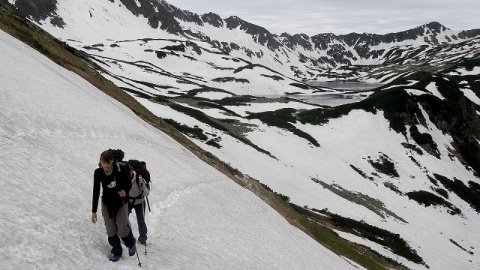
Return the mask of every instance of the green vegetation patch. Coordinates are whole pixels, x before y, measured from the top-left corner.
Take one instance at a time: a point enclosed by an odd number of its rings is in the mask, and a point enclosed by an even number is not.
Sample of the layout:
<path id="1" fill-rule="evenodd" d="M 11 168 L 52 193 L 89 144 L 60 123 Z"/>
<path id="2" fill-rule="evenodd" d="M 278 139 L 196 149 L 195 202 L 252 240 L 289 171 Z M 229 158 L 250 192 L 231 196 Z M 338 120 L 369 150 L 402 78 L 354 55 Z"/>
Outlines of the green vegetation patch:
<path id="1" fill-rule="evenodd" d="M 209 125 L 214 128 L 224 132 L 244 143 L 252 147 L 258 151 L 265 154 L 269 155 L 271 157 L 276 159 L 271 153 L 265 150 L 254 144 L 249 140 L 244 137 L 239 136 L 232 132 L 226 127 L 222 123 L 222 121 L 209 116 L 202 112 L 198 110 L 180 105 L 172 102 L 171 101 L 168 105 L 173 109 L 183 113 L 190 116 L 203 123 Z"/>
<path id="2" fill-rule="evenodd" d="M 240 115 L 235 112 L 224 107 L 214 102 L 210 101 L 202 101 L 197 103 L 198 106 L 201 106 L 209 108 L 213 108 L 218 109 L 224 111 L 230 115 L 236 116 L 237 117 L 241 117 Z"/>
<path id="3" fill-rule="evenodd" d="M 418 123 L 417 117 L 422 115 L 420 110 L 413 97 L 408 94 L 403 88 L 393 88 L 375 92 L 366 99 L 359 102 L 337 106 L 332 108 L 319 108 L 302 112 L 297 115 L 300 122 L 305 123 L 309 123 L 315 125 L 328 123 L 329 119 L 338 118 L 342 116 L 347 115 L 353 110 L 363 110 L 374 114 L 379 110 L 384 111 L 384 116 L 389 122 L 391 128 L 397 132 L 402 133 L 406 132 L 406 125 L 413 125 Z"/>
<path id="4" fill-rule="evenodd" d="M 254 101 L 257 99 L 256 97 L 252 96 L 244 95 L 246 96 L 240 96 L 226 97 L 220 100 L 217 100 L 216 102 L 221 105 L 226 106 L 245 106 Z"/>
<path id="5" fill-rule="evenodd" d="M 129 88 L 125 87 L 121 87 L 121 89 L 125 91 L 133 94 L 137 96 L 138 97 L 142 98 L 147 99 L 151 98 L 151 96 L 141 91 L 139 91 Z"/>
<path id="6" fill-rule="evenodd" d="M 225 127 L 216 121 L 212 120 L 212 118 L 200 111 L 195 109 L 183 106 L 179 104 L 174 103 L 170 103 L 172 104 L 169 104 L 172 109 L 176 110 L 192 117 L 203 123 L 207 124 L 219 130 L 224 131 L 229 131 Z"/>
<path id="7" fill-rule="evenodd" d="M 378 159 L 374 161 L 370 159 L 368 161 L 377 171 L 386 175 L 388 175 L 392 177 L 399 177 L 399 175 L 395 167 L 395 165 L 390 159 L 387 155 L 383 154 L 382 153 Z"/>
<path id="8" fill-rule="evenodd" d="M 250 83 L 251 82 L 247 79 L 238 78 L 230 77 L 220 77 L 218 78 L 212 79 L 213 82 L 220 82 L 222 83 L 229 82 L 248 83 Z"/>
<path id="9" fill-rule="evenodd" d="M 195 138 L 196 138 L 202 141 L 206 141 L 206 144 L 220 149 L 222 146 L 218 143 L 221 139 L 219 137 L 208 140 L 208 136 L 204 134 L 203 130 L 197 126 L 193 127 L 193 128 L 183 124 L 181 124 L 177 122 L 172 119 L 164 119 L 165 121 L 166 122 L 182 133 L 190 137 Z"/>
<path id="10" fill-rule="evenodd" d="M 270 78 L 276 81 L 284 80 L 284 78 L 280 76 L 274 75 L 259 74 L 264 77 Z"/>
<path id="11" fill-rule="evenodd" d="M 318 108 L 297 113 L 297 120 L 304 124 L 320 125 L 325 124 L 331 119 L 339 118 L 344 115 L 346 115 L 355 108 L 349 104 L 343 105 L 332 108 Z"/>
<path id="12" fill-rule="evenodd" d="M 443 186 L 448 190 L 453 192 L 463 200 L 469 204 L 475 210 L 480 214 L 480 186 L 478 183 L 471 181 L 468 182 L 469 186 L 466 186 L 462 181 L 458 179 L 452 180 L 442 175 L 434 174 L 435 179 L 442 183 Z"/>
<path id="13" fill-rule="evenodd" d="M 197 94 L 205 92 L 214 92 L 223 93 L 231 95 L 233 95 L 233 93 L 217 88 L 214 88 L 206 86 L 202 86 L 202 87 L 194 89 L 189 90 L 185 95 L 187 97 L 195 97 Z M 201 79 L 196 76 L 193 76 L 195 79 L 199 80 Z M 192 75 L 189 74 L 189 76 L 192 76 Z"/>
<path id="14" fill-rule="evenodd" d="M 305 139 L 318 148 L 320 145 L 311 135 L 301 130 L 296 128 L 292 123 L 296 123 L 296 118 L 293 113 L 296 113 L 296 110 L 291 108 L 285 108 L 274 111 L 272 111 L 257 113 L 252 113 L 246 118 L 251 119 L 259 119 L 264 123 L 270 126 L 274 126 L 283 129 L 285 129 L 300 137 Z"/>
<path id="15" fill-rule="evenodd" d="M 409 223 L 408 222 L 385 207 L 385 204 L 381 201 L 364 194 L 357 192 L 353 192 L 345 189 L 340 186 L 335 184 L 331 185 L 324 182 L 318 179 L 312 178 L 315 183 L 320 184 L 323 188 L 327 189 L 333 193 L 351 202 L 362 206 L 368 209 L 384 219 L 387 215 L 395 218 L 405 223 Z"/>
<path id="16" fill-rule="evenodd" d="M 243 71 L 245 69 L 252 69 L 252 70 L 256 67 L 264 67 L 263 65 L 257 64 L 250 64 L 237 68 L 238 69 L 234 70 L 234 73 L 237 73 Z"/>
<path id="17" fill-rule="evenodd" d="M 443 197 L 447 199 L 449 199 L 449 195 L 447 190 L 440 188 L 435 187 L 431 189 Z"/>
<path id="18" fill-rule="evenodd" d="M 198 127 L 193 127 L 193 128 L 183 124 L 181 124 L 177 122 L 172 119 L 164 119 L 165 121 L 179 131 L 190 136 L 191 137 L 196 138 L 200 140 L 205 141 L 208 139 L 208 136 L 204 134 L 202 129 Z"/>
<path id="19" fill-rule="evenodd" d="M 440 153 L 438 149 L 437 144 L 434 142 L 433 138 L 430 134 L 426 133 L 420 133 L 416 125 L 412 125 L 410 128 L 410 133 L 415 142 L 432 155 L 438 158 L 440 158 Z"/>
<path id="20" fill-rule="evenodd" d="M 353 243 L 340 237 L 332 228 L 339 229 L 339 226 L 334 226 L 336 225 L 331 214 L 326 210 L 309 209 L 305 207 L 301 207 L 297 205 L 290 203 L 290 206 L 298 213 L 304 217 L 299 221 L 317 241 L 334 252 L 355 262 L 367 269 L 373 270 L 396 269 L 408 269 L 399 263 L 391 259 L 384 256 L 368 247 Z M 347 227 L 346 230 L 351 231 Z"/>
<path id="21" fill-rule="evenodd" d="M 179 44 L 181 45 L 171 45 L 163 47 L 162 49 L 168 50 L 172 51 L 185 52 L 186 47 L 185 46 L 184 44 Z"/>
<path id="22" fill-rule="evenodd" d="M 383 185 L 396 193 L 400 195 L 403 195 L 403 193 L 398 189 L 399 188 L 392 183 L 390 182 L 385 182 L 382 184 L 385 184 Z"/>
<path id="23" fill-rule="evenodd" d="M 474 255 L 474 252 L 472 251 L 470 251 L 466 249 L 459 244 L 455 241 L 453 239 L 449 239 L 451 243 L 458 247 L 462 250 L 469 253 L 470 255 Z"/>
<path id="24" fill-rule="evenodd" d="M 220 138 L 213 138 L 215 139 L 211 139 L 206 142 L 206 144 L 220 149 L 222 146 L 217 142 L 220 141 Z"/>
<path id="25" fill-rule="evenodd" d="M 273 193 L 274 194 L 283 201 L 287 203 L 291 202 L 290 201 L 290 197 L 281 193 L 278 193 L 271 189 L 269 186 L 262 183 L 259 184 L 268 191 Z"/>
<path id="26" fill-rule="evenodd" d="M 367 179 L 372 180 L 373 182 L 374 178 L 370 176 L 369 176 L 364 172 L 360 169 L 351 164 L 350 163 L 350 167 L 364 178 Z"/>
<path id="27" fill-rule="evenodd" d="M 440 205 L 450 209 L 448 212 L 453 215 L 457 215 L 461 214 L 461 210 L 452 204 L 441 197 L 427 191 L 420 190 L 418 191 L 414 191 L 406 193 L 409 199 L 415 200 L 416 201 L 420 204 L 425 206 L 426 207 L 433 205 L 434 206 Z"/>
<path id="28" fill-rule="evenodd" d="M 401 238 L 399 234 L 393 233 L 383 229 L 368 224 L 364 222 L 358 221 L 335 214 L 331 213 L 327 213 L 332 217 L 332 222 L 337 226 L 345 229 L 349 231 L 354 234 L 362 236 L 370 240 L 379 244 L 390 248 L 392 252 L 409 260 L 415 263 L 420 264 L 425 264 L 422 258 L 417 254 L 415 250 L 410 247 L 405 240 Z"/>
<path id="29" fill-rule="evenodd" d="M 298 88 L 306 90 L 310 89 L 310 86 L 306 85 L 308 84 L 298 83 L 290 83 L 290 85 Z"/>

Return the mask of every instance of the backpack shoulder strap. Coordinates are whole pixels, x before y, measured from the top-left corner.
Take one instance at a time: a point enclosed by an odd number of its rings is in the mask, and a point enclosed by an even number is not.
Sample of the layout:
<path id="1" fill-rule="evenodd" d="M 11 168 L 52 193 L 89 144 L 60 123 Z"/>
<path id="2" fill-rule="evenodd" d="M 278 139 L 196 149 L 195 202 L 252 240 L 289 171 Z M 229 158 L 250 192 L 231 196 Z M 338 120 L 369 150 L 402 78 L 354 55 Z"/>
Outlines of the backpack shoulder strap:
<path id="1" fill-rule="evenodd" d="M 141 177 L 137 172 L 136 175 L 136 183 L 139 188 L 140 188 L 140 177 Z"/>

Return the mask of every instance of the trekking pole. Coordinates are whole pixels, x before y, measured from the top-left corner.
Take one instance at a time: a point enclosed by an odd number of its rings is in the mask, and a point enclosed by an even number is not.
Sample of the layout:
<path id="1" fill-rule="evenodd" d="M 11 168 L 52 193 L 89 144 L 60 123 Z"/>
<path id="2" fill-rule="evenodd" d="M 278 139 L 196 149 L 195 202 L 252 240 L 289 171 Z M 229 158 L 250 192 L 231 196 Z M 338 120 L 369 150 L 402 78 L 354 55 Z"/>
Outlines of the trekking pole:
<path id="1" fill-rule="evenodd" d="M 142 207 L 144 222 L 146 222 L 145 219 L 145 212 L 146 214 L 145 205 L 145 200 L 142 200 Z M 147 255 L 147 244 L 145 239 L 145 250 L 144 254 Z M 142 196 L 144 199 L 149 197 L 146 197 L 142 195 Z"/>
<path id="2" fill-rule="evenodd" d="M 148 200 L 148 196 L 146 198 L 145 196 L 147 203 L 147 207 L 148 205 L 149 212 L 151 212 L 150 205 Z"/>
<path id="3" fill-rule="evenodd" d="M 123 204 L 125 211 L 128 222 L 128 225 L 130 230 L 133 236 L 133 233 L 131 225 L 129 218 L 129 216 L 127 208 L 125 205 L 125 201 L 123 199 Z M 138 262 L 139 267 L 142 267 L 142 265 L 139 258 L 138 252 L 136 249 L 135 252 L 137 256 L 138 261 L 139 263 Z M 134 245 L 136 244 L 135 242 Z"/>

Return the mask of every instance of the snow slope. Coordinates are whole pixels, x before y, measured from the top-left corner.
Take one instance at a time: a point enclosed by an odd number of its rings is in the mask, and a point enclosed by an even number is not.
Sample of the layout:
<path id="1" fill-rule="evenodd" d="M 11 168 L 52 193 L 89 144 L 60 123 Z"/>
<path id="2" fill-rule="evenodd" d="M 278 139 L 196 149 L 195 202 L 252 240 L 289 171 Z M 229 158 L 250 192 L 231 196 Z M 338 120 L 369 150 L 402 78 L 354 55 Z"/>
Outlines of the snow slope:
<path id="1" fill-rule="evenodd" d="M 0 257 L 0 269 L 137 269 L 136 257 L 125 257 L 118 263 L 108 262 L 109 248 L 102 219 L 95 225 L 90 222 L 93 170 L 97 167 L 99 154 L 107 148 L 120 148 L 126 151 L 126 158 L 140 158 L 146 161 L 152 174 L 153 184 L 150 200 L 152 212 L 147 213 L 149 236 L 148 256 L 139 249 L 144 269 L 345 269 L 358 268 L 320 245 L 296 228 L 287 223 L 282 217 L 252 193 L 242 188 L 195 156 L 166 135 L 146 124 L 125 107 L 96 89 L 77 75 L 63 69 L 35 51 L 0 31 L 1 62 L 0 71 L 0 173 L 2 177 L 0 187 L 2 196 L 0 241 L 3 248 Z M 132 223 L 135 234 L 137 224 Z"/>

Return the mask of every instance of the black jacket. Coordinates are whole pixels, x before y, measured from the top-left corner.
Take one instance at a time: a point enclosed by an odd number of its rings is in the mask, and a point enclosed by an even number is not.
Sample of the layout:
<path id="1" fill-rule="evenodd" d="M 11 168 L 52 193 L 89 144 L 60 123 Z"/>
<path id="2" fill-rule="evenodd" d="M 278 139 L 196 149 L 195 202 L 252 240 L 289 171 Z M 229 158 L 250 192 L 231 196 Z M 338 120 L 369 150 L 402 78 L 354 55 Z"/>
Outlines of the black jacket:
<path id="1" fill-rule="evenodd" d="M 117 209 L 122 206 L 128 199 L 128 195 L 132 185 L 129 179 L 129 171 L 126 166 L 120 163 L 114 163 L 112 173 L 107 176 L 103 168 L 97 168 L 94 173 L 93 199 L 92 200 L 92 212 L 97 213 L 99 194 L 100 196 L 100 184 L 102 188 L 102 202 L 110 209 Z M 120 190 L 124 190 L 127 196 L 122 199 L 118 193 Z"/>

